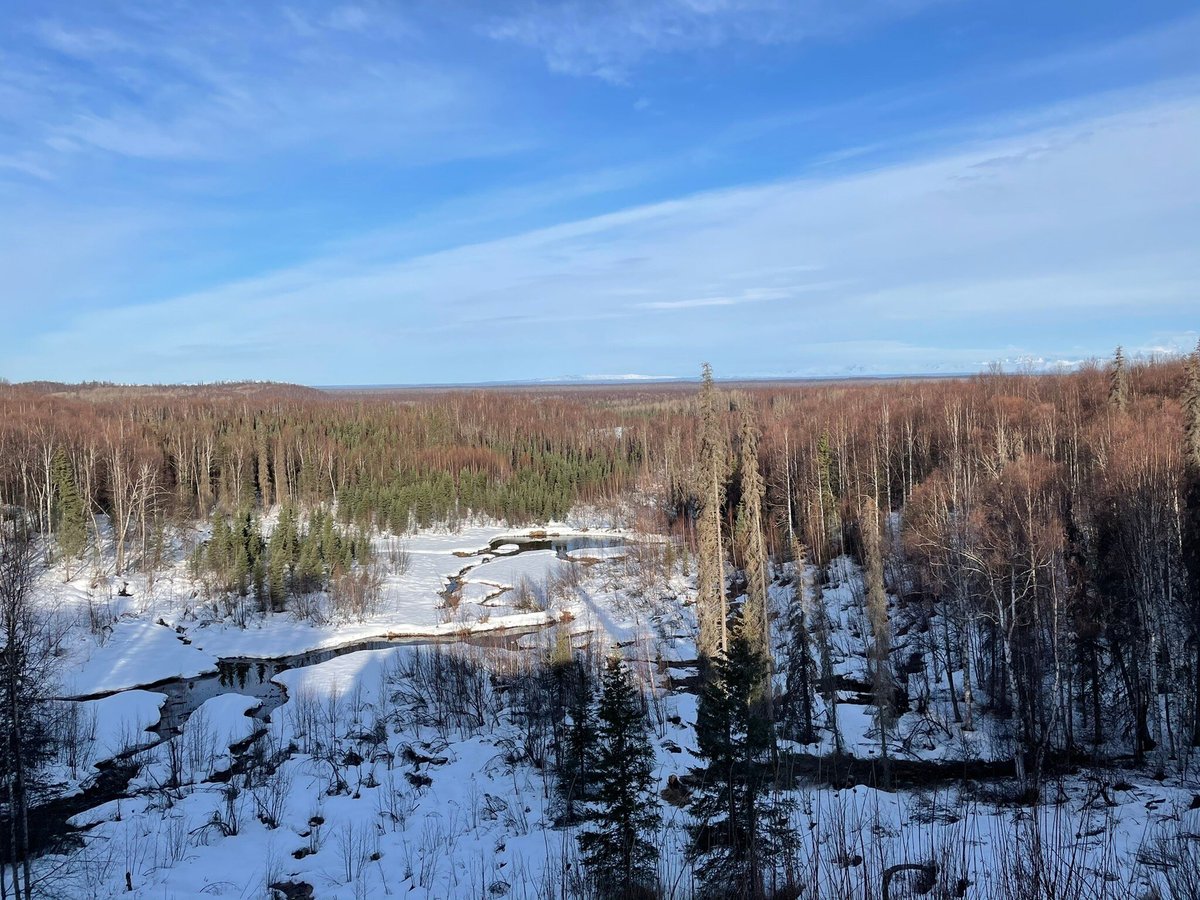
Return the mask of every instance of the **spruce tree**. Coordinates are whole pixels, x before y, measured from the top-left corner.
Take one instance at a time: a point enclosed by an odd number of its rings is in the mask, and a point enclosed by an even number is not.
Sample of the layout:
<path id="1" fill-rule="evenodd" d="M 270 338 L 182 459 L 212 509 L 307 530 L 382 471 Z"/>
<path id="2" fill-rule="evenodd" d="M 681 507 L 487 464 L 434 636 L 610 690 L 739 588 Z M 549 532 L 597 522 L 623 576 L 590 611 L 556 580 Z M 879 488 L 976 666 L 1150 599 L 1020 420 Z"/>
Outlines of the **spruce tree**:
<path id="1" fill-rule="evenodd" d="M 782 717 L 795 740 L 805 744 L 816 740 L 814 728 L 812 674 L 815 668 L 810 631 L 811 618 L 808 612 L 808 602 L 804 588 L 804 550 L 794 536 L 791 549 L 794 567 L 793 582 L 793 598 L 789 618 L 791 640 L 787 655 L 786 688 L 786 709 Z"/>
<path id="2" fill-rule="evenodd" d="M 817 487 L 815 497 L 824 531 L 822 545 L 814 547 L 818 563 L 823 563 L 828 557 L 826 551 L 833 547 L 840 547 L 842 524 L 838 509 L 838 498 L 840 494 L 840 484 L 837 475 L 837 457 L 831 445 L 828 433 L 822 433 L 816 446 L 816 465 Z"/>
<path id="3" fill-rule="evenodd" d="M 1122 347 L 1118 346 L 1115 351 L 1109 376 L 1110 382 L 1109 402 L 1111 407 L 1121 412 L 1125 412 L 1128 408 L 1130 393 L 1128 373 Z"/>
<path id="4" fill-rule="evenodd" d="M 87 514 L 83 498 L 76 482 L 74 470 L 65 451 L 59 447 L 52 461 L 52 477 L 56 500 L 57 532 L 58 546 L 63 558 L 67 581 L 71 576 L 71 563 L 81 555 L 87 544 Z"/>
<path id="5" fill-rule="evenodd" d="M 281 509 L 279 518 L 272 535 L 278 534 L 284 550 L 289 556 L 289 561 L 295 550 L 295 545 L 297 538 L 297 529 L 295 511 L 291 504 L 284 504 Z"/>
<path id="6" fill-rule="evenodd" d="M 253 563 L 251 556 L 251 544 L 248 521 L 248 512 L 238 515 L 231 533 L 231 546 L 232 552 L 230 577 L 232 588 L 241 596 L 246 596 L 249 589 L 249 580 Z"/>
<path id="7" fill-rule="evenodd" d="M 559 795 L 564 804 L 566 822 L 575 822 L 578 815 L 577 804 L 593 800 L 597 769 L 597 737 L 598 729 L 594 707 L 592 678 L 582 662 L 572 659 L 564 666 L 556 667 L 559 674 L 555 679 L 565 690 L 566 710 L 569 720 L 565 730 L 557 783 Z M 551 698 L 552 702 L 560 698 Z"/>
<path id="8" fill-rule="evenodd" d="M 223 515 L 217 513 L 214 517 L 211 537 L 208 544 L 207 559 L 208 568 L 215 574 L 222 587 L 227 588 L 233 565 L 234 550 L 231 530 Z"/>
<path id="9" fill-rule="evenodd" d="M 1181 532 L 1182 551 L 1189 584 L 1192 629 L 1191 640 L 1194 648 L 1193 675 L 1192 745 L 1200 748 L 1200 343 L 1188 361 L 1187 376 L 1182 403 L 1184 415 L 1184 438 L 1185 493 Z"/>
<path id="10" fill-rule="evenodd" d="M 316 507 L 310 516 L 305 530 L 299 532 L 297 540 L 296 559 L 293 584 L 298 593 L 305 594 L 320 590 L 326 584 L 327 568 L 327 533 L 325 529 L 325 513 L 321 507 Z"/>
<path id="11" fill-rule="evenodd" d="M 699 786 L 692 795 L 691 811 L 696 821 L 692 828 L 691 854 L 708 895 L 760 898 L 764 895 L 764 875 L 774 854 L 789 840 L 785 829 L 777 828 L 780 809 L 769 802 L 768 790 L 771 780 L 770 763 L 775 751 L 772 724 L 762 713 L 759 699 L 767 671 L 765 659 L 739 627 L 731 637 L 728 657 L 720 657 L 713 666 L 713 676 L 702 687 L 696 728 L 700 753 L 706 764 Z"/>
<path id="12" fill-rule="evenodd" d="M 871 631 L 871 641 L 867 652 L 872 676 L 882 758 L 887 760 L 887 731 L 894 715 L 893 699 L 895 684 L 891 668 L 891 641 L 887 599 L 884 582 L 879 509 L 873 498 L 867 497 L 863 503 L 860 519 L 860 529 L 863 547 L 867 618 Z"/>
<path id="13" fill-rule="evenodd" d="M 701 440 L 698 490 L 701 500 L 698 528 L 698 592 L 696 604 L 699 630 L 698 651 L 702 673 L 706 671 L 708 662 L 727 648 L 727 619 L 724 576 L 722 529 L 722 511 L 725 497 L 726 443 L 723 424 L 717 406 L 717 395 L 710 365 L 704 363 L 701 396 Z"/>
<path id="14" fill-rule="evenodd" d="M 290 557 L 286 536 L 281 527 L 282 519 L 272 533 L 268 544 L 267 589 L 272 611 L 278 612 L 282 611 L 285 598 L 287 594 L 287 575 Z"/>
<path id="15" fill-rule="evenodd" d="M 1187 374 L 1182 402 L 1184 417 L 1185 440 L 1184 457 L 1185 466 L 1192 474 L 1200 476 L 1200 341 L 1197 347 L 1188 359 L 1186 369 Z"/>
<path id="16" fill-rule="evenodd" d="M 269 595 L 266 585 L 266 567 L 263 557 L 259 556 L 254 561 L 251 572 L 252 589 L 253 595 L 258 604 L 259 612 L 266 612 L 268 608 L 268 599 Z"/>
<path id="17" fill-rule="evenodd" d="M 653 895 L 658 852 L 654 839 L 660 820 L 658 801 L 654 791 L 654 754 L 649 737 L 643 700 L 622 660 L 614 657 L 607 662 L 599 708 L 599 753 L 595 768 L 597 813 L 594 826 L 580 835 L 579 840 L 585 863 L 598 893 L 604 897 L 625 898 Z"/>
<path id="18" fill-rule="evenodd" d="M 739 457 L 741 497 L 738 513 L 738 531 L 747 583 L 747 599 L 742 613 L 741 624 L 748 639 L 767 663 L 769 683 L 773 660 L 771 655 L 766 550 L 762 519 L 762 506 L 765 490 L 758 463 L 758 432 L 749 411 L 744 411 L 741 424 Z M 765 698 L 767 715 L 770 715 L 771 697 L 768 689 Z"/>
<path id="19" fill-rule="evenodd" d="M 832 634 L 833 627 L 824 596 L 820 576 L 813 580 L 813 635 L 815 639 L 819 672 L 819 688 L 825 707 L 826 719 L 825 726 L 833 734 L 835 759 L 840 757 L 843 751 L 842 739 L 838 719 L 838 709 L 837 678 L 834 666 L 834 652 Z"/>

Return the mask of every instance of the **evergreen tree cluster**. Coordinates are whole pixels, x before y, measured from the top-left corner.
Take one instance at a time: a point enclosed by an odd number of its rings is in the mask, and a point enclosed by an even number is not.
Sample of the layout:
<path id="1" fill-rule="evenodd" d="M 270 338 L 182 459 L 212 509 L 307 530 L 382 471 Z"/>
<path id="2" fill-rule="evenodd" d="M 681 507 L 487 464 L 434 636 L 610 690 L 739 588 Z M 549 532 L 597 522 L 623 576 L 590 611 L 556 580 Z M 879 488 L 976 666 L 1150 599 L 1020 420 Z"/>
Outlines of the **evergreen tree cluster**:
<path id="1" fill-rule="evenodd" d="M 339 493 L 338 514 L 342 521 L 364 528 L 377 526 L 398 534 L 440 522 L 456 524 L 472 513 L 493 515 L 511 522 L 542 522 L 563 519 L 580 496 L 616 478 L 620 467 L 611 456 L 572 451 L 540 451 L 521 454 L 506 476 L 464 467 L 456 472 L 408 469 L 385 481 L 364 480 L 353 482 Z"/>
<path id="2" fill-rule="evenodd" d="M 334 575 L 369 561 L 371 551 L 369 540 L 336 524 L 333 515 L 322 507 L 316 507 L 303 524 L 292 505 L 284 505 L 268 540 L 263 538 L 260 518 L 248 506 L 230 519 L 219 513 L 213 517 L 211 539 L 197 547 L 191 562 L 194 576 L 210 575 L 217 590 L 256 598 L 263 609 L 281 610 L 287 597 L 325 589 Z"/>

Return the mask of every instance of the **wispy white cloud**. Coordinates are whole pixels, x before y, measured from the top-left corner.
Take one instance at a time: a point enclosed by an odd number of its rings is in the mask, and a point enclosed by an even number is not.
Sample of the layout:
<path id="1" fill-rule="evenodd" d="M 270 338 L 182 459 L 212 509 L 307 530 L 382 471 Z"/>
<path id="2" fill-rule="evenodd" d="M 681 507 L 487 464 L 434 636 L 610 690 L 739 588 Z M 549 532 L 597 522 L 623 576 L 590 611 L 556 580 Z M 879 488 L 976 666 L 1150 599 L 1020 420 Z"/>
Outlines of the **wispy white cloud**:
<path id="1" fill-rule="evenodd" d="M 504 148 L 480 140 L 484 124 L 491 122 L 489 82 L 475 77 L 470 68 L 432 55 L 414 25 L 392 7 L 212 3 L 169 7 L 128 1 L 76 8 L 58 18 L 51 6 L 42 15 L 14 19 L 0 50 L 7 61 L 0 76 L 0 116 L 14 126 L 0 136 L 0 154 L 35 162 L 41 171 L 64 166 L 97 151 L 139 161 L 243 161 L 303 145 L 307 153 L 335 159 L 387 155 L 396 162 L 490 155 Z"/>
<path id="2" fill-rule="evenodd" d="M 681 300 L 657 301 L 640 304 L 641 308 L 663 310 L 704 308 L 708 307 L 733 306 L 745 301 L 729 297 L 713 297 L 709 298 L 700 298 Z"/>
<path id="3" fill-rule="evenodd" d="M 641 308 L 651 310 L 684 310 L 711 307 L 728 307 L 791 298 L 801 294 L 818 292 L 827 293 L 837 288 L 846 286 L 851 283 L 844 281 L 830 282 L 829 281 L 793 284 L 781 287 L 758 287 L 748 288 L 733 296 L 723 296 L 653 301 L 637 304 Z M 729 273 L 735 278 L 750 278 L 758 280 L 773 280 L 773 271 L 761 270 L 757 272 Z"/>
<path id="4" fill-rule="evenodd" d="M 767 374 L 972 369 L 989 360 L 1077 361 L 1106 348 L 1115 329 L 1128 326 L 1127 345 L 1176 347 L 1200 284 L 1197 172 L 1200 86 L 1183 60 L 1200 34 L 1200 15 L 1127 38 L 1013 66 L 1012 56 L 976 66 L 949 85 L 940 69 L 923 83 L 864 81 L 866 92 L 712 118 L 695 140 L 660 141 L 675 116 L 669 91 L 614 92 L 604 84 L 559 79 L 529 64 L 530 47 L 558 70 L 622 80 L 660 66 L 767 55 L 743 50 L 864 31 L 926 2 L 697 0 L 427 5 L 217 2 L 183 7 L 133 0 L 49 7 L 18 0 L 24 10 L 0 36 L 0 247 L 6 323 L 38 323 L 0 346 L 0 374 L 11 376 L 145 378 L 284 377 L 313 382 L 528 378 L 554 371 L 689 372 L 705 356 L 728 372 Z M 923 115 L 964 84 L 985 99 L 1035 82 L 1140 67 L 1146 72 L 1107 94 L 1085 87 L 1033 108 L 968 104 L 954 115 Z M 560 90 L 626 120 L 611 131 L 603 115 L 577 136 L 578 114 L 557 115 Z M 806 153 L 794 147 L 806 135 L 840 135 Z M 888 126 L 846 130 L 847 123 L 886 121 Z M 526 82 L 512 94 L 509 63 Z"/>
<path id="5" fill-rule="evenodd" d="M 966 371 L 993 359 L 1073 360 L 1106 350 L 1115 329 L 1128 328 L 1127 343 L 1158 343 L 1193 326 L 1200 268 L 1200 94 L 1165 98 L 1150 92 L 1121 109 L 850 175 L 793 179 L 684 197 L 410 258 L 387 256 L 384 244 L 344 244 L 335 256 L 158 303 L 77 317 L 21 352 L 12 347 L 1 364 L 10 377 L 63 376 L 64 359 L 73 361 L 72 377 L 130 378 L 152 364 L 157 378 L 282 377 L 314 383 L 423 381 L 531 378 L 573 359 L 577 372 L 688 372 L 704 357 L 729 374 Z M 154 357 L 108 351 L 131 335 L 140 335 Z M 196 347 L 229 346 L 244 353 L 216 360 Z M 797 275 L 819 270 L 818 282 Z"/>
<path id="6" fill-rule="evenodd" d="M 496 13 L 482 28 L 490 38 L 522 45 L 541 53 L 552 70 L 573 75 L 595 76 L 612 82 L 626 81 L 632 68 L 644 58 L 656 54 L 709 49 L 736 42 L 764 45 L 790 43 L 821 37 L 829 37 L 910 15 L 938 0 L 856 0 L 847 3 L 836 0 L 609 0 L 605 2 L 542 0 L 517 9 Z"/>

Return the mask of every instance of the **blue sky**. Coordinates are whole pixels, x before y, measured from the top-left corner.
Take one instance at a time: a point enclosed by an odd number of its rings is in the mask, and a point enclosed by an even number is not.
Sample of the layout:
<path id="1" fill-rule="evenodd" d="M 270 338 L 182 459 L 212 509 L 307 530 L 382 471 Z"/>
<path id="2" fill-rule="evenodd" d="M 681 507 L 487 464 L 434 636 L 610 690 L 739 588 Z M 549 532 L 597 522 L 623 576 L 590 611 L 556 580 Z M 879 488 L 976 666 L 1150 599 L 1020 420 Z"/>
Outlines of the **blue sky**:
<path id="1" fill-rule="evenodd" d="M 253 378 L 317 384 L 438 383 L 695 374 L 705 359 L 724 377 L 973 371 L 994 362 L 1053 366 L 1109 354 L 1118 342 L 1137 354 L 1178 351 L 1195 345 L 1200 313 L 1200 14 L 1193 2 L 966 0 L 633 0 L 313 3 L 7 2 L 0 51 L 0 376 L 15 380 L 202 381 Z"/>

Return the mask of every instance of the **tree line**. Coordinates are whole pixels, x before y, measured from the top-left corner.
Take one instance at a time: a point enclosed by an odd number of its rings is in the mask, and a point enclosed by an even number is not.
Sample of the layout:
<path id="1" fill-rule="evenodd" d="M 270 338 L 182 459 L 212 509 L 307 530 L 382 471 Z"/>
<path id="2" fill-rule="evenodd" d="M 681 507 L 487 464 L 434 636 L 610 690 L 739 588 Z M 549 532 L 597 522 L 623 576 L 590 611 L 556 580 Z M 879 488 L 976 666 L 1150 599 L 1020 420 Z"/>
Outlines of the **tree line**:
<path id="1" fill-rule="evenodd" d="M 162 390 L 100 386 L 0 385 L 0 500 L 30 510 L 37 531 L 52 538 L 70 569 L 101 536 L 112 539 L 118 576 L 131 568 L 153 568 L 161 562 L 166 528 L 217 515 L 227 518 L 286 505 L 305 510 L 321 505 L 335 511 L 340 523 L 401 534 L 418 527 L 481 515 L 516 523 L 562 519 L 574 505 L 616 495 L 634 481 L 645 446 L 620 432 L 617 416 L 601 407 L 573 400 L 505 394 L 403 395 L 344 395 L 263 385 L 236 392 L 226 388 Z"/>
<path id="2" fill-rule="evenodd" d="M 715 894 L 731 887 L 760 897 L 789 836 L 780 826 L 781 737 L 803 744 L 837 725 L 838 689 L 822 592 L 840 557 L 852 557 L 862 573 L 863 642 L 884 769 L 892 727 L 913 704 L 911 671 L 948 686 L 953 728 L 970 735 L 986 717 L 1004 723 L 1017 782 L 1035 792 L 1056 761 L 1128 757 L 1159 769 L 1189 758 L 1200 743 L 1200 351 L 1185 359 L 1130 361 L 1118 350 L 1110 361 L 1063 374 L 989 373 L 966 379 L 720 387 L 706 367 L 700 391 L 690 394 L 648 387 L 542 396 L 512 392 L 385 396 L 292 395 L 267 385 L 253 391 L 173 394 L 0 386 L 0 491 L 65 559 L 78 559 L 103 531 L 116 547 L 117 566 L 152 565 L 163 524 L 213 516 L 214 539 L 196 561 L 232 593 L 259 591 L 267 603 L 356 560 L 353 533 L 405 529 L 476 513 L 529 522 L 561 515 L 574 504 L 638 491 L 653 499 L 652 523 L 675 534 L 696 558 L 700 706 L 697 738 L 704 764 L 690 793 L 694 853 Z M 593 697 L 564 715 L 565 767 L 585 767 Z M 265 506 L 289 510 L 276 553 L 265 546 L 255 518 Z M 900 624 L 922 636 L 916 663 L 895 657 Z M 787 608 L 771 602 L 771 584 L 792 579 Z M 640 849 L 622 843 L 621 866 L 646 865 Z"/>
<path id="3" fill-rule="evenodd" d="M 691 467 L 674 472 L 672 513 L 697 544 L 700 691 L 697 737 L 704 762 L 691 801 L 698 872 L 713 895 L 768 896 L 788 845 L 786 772 L 780 737 L 811 744 L 818 735 L 814 711 L 823 707 L 840 755 L 836 708 L 839 683 L 830 663 L 828 611 L 820 597 L 837 557 L 850 556 L 861 573 L 862 638 L 883 782 L 889 778 L 890 733 L 905 712 L 929 701 L 909 694 L 913 674 L 926 686 L 947 680 L 955 737 L 977 729 L 981 711 L 1004 725 L 1016 783 L 1033 799 L 1055 763 L 1120 759 L 1186 771 L 1200 740 L 1200 349 L 1187 359 L 1131 365 L 1119 348 L 1109 363 L 1066 376 L 991 376 L 953 382 L 870 388 L 836 387 L 791 393 L 720 392 L 704 367 Z M 791 602 L 772 609 L 765 574 L 793 562 Z M 892 642 L 902 631 L 919 634 L 911 659 L 897 659 Z M 783 661 L 786 688 L 780 692 L 771 668 Z M 817 573 L 810 590 L 802 579 L 810 563 Z"/>

